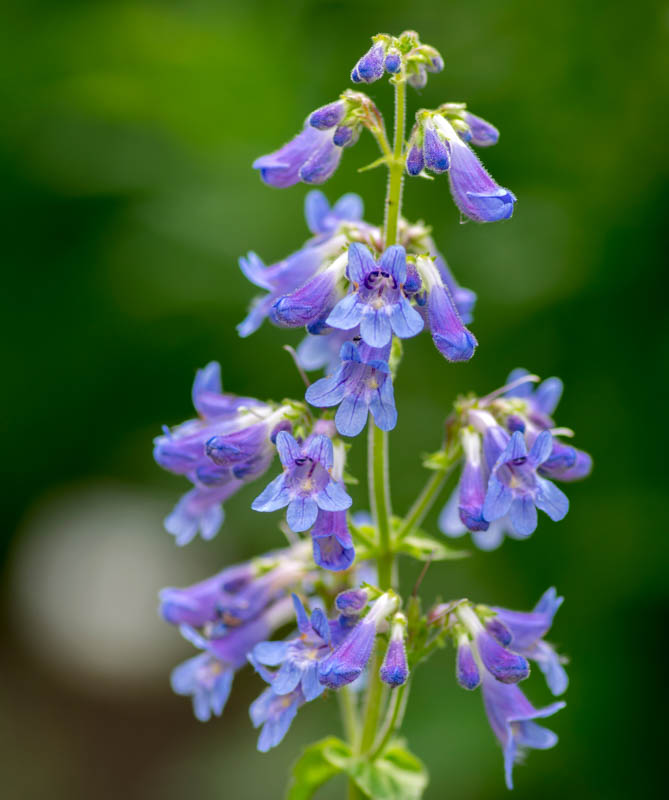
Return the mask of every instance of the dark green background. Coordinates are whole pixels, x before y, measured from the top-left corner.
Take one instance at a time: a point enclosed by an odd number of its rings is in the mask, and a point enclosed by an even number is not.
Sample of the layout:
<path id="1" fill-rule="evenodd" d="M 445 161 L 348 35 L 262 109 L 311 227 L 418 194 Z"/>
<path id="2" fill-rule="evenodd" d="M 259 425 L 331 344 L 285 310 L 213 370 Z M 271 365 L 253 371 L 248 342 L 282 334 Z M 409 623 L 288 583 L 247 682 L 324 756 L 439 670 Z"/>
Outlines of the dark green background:
<path id="1" fill-rule="evenodd" d="M 233 331 L 254 291 L 237 271 L 236 257 L 252 248 L 270 262 L 298 247 L 307 235 L 301 212 L 305 186 L 279 192 L 263 186 L 249 164 L 296 133 L 307 113 L 348 87 L 348 72 L 375 32 L 415 28 L 444 54 L 447 69 L 411 100 L 412 109 L 461 100 L 502 129 L 500 144 L 484 154 L 491 173 L 519 197 L 511 222 L 461 226 L 444 179 L 407 182 L 405 215 L 427 220 L 460 281 L 480 295 L 473 327 L 481 345 L 471 364 L 450 366 L 441 359 L 426 336 L 409 343 L 396 391 L 400 422 L 392 440 L 395 509 L 404 510 L 423 481 L 418 454 L 438 446 L 441 421 L 457 391 L 491 391 L 518 365 L 567 384 L 557 422 L 577 429 L 577 444 L 593 453 L 597 467 L 589 482 L 568 487 L 572 510 L 559 526 L 543 517 L 533 538 L 462 562 L 432 567 L 424 592 L 527 608 L 553 583 L 567 598 L 552 635 L 571 659 L 568 707 L 549 722 L 562 741 L 551 753 L 534 752 L 516 772 L 517 798 L 660 796 L 665 770 L 659 759 L 667 665 L 656 655 L 667 634 L 660 610 L 666 597 L 666 459 L 663 447 L 667 348 L 665 279 L 667 182 L 666 127 L 669 10 L 661 3 L 508 0 L 262 3 L 26 0 L 6 10 L 0 51 L 3 291 L 3 540 L 6 611 L 2 619 L 2 778 L 7 798 L 127 798 L 131 800 L 277 797 L 301 744 L 338 729 L 335 701 L 305 707 L 282 747 L 267 756 L 257 755 L 245 708 L 261 687 L 250 673 L 240 677 L 223 719 L 204 726 L 192 719 L 188 702 L 169 693 L 168 673 L 176 658 L 154 667 L 155 680 L 85 682 L 53 666 L 50 653 L 26 645 L 15 578 L 25 540 L 57 535 L 28 525 L 32 508 L 48 499 L 110 482 L 159 498 L 154 523 L 139 535 L 175 565 L 164 581 L 179 584 L 279 542 L 273 523 L 247 512 L 255 488 L 227 503 L 228 522 L 213 544 L 195 543 L 176 557 L 160 521 L 185 484 L 158 471 L 151 459 L 151 439 L 163 422 L 173 424 L 190 415 L 189 390 L 195 367 L 219 358 L 228 390 L 262 397 L 300 394 L 300 382 L 280 344 L 299 339 L 267 326 L 244 342 Z M 455 687 L 452 652 L 436 655 L 415 682 L 405 728 L 411 747 L 427 762 L 432 778 L 427 798 L 496 798 L 504 795 L 501 756 L 485 721 L 480 698 Z M 384 175 L 355 170 L 376 156 L 364 137 L 325 188 L 330 200 L 351 189 L 364 195 L 369 222 L 381 219 Z M 390 87 L 380 81 L 368 93 L 389 113 Z M 551 700 L 542 682 L 532 679 L 528 691 L 536 705 Z M 153 584 L 144 602 L 156 604 Z M 363 452 L 352 463 L 359 474 Z"/>

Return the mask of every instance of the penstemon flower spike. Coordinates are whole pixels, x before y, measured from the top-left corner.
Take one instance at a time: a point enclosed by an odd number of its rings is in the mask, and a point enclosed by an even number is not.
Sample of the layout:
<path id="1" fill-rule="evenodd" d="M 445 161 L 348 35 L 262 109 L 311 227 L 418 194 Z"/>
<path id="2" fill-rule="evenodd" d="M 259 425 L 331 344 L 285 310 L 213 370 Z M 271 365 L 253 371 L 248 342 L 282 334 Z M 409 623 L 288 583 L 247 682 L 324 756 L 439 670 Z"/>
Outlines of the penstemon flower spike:
<path id="1" fill-rule="evenodd" d="M 253 250 L 238 261 L 243 274 L 261 291 L 237 331 L 247 338 L 267 320 L 278 328 L 304 328 L 306 336 L 292 354 L 307 388 L 302 397 L 277 403 L 223 393 L 219 363 L 212 362 L 197 372 L 191 396 L 198 416 L 160 434 L 154 441 L 154 458 L 162 468 L 186 478 L 192 486 L 164 523 L 182 547 L 198 535 L 211 540 L 223 523 L 222 503 L 248 483 L 256 482 L 256 524 L 272 524 L 271 512 L 286 510 L 282 529 L 291 545 L 224 569 L 190 587 L 162 589 L 159 611 L 199 652 L 171 672 L 174 692 L 191 697 L 195 715 L 201 722 L 223 713 L 236 671 L 250 663 L 266 686 L 250 707 L 251 724 L 259 730 L 258 751 L 265 752 L 281 744 L 302 705 L 336 693 L 340 701 L 346 741 L 330 737 L 309 747 L 295 766 L 288 798 L 311 797 L 326 776 L 347 773 L 349 798 L 419 797 L 427 784 L 427 770 L 397 737 L 413 677 L 423 661 L 449 643 L 455 648 L 455 681 L 470 692 L 480 687 L 486 716 L 503 752 L 505 783 L 512 789 L 512 769 L 525 750 L 552 748 L 558 737 L 536 721 L 563 708 L 562 700 L 535 708 L 519 686 L 536 663 L 552 695 L 563 695 L 568 683 L 561 655 L 544 639 L 563 600 L 552 587 L 528 613 L 456 598 L 421 611 L 420 577 L 410 595 L 401 594 L 396 559 L 405 555 L 428 564 L 464 555 L 420 528 L 454 470 L 459 472 L 455 489 L 441 511 L 437 527 L 449 538 L 470 534 L 481 551 L 500 547 L 505 537 L 523 539 L 567 515 L 570 501 L 557 485 L 587 477 L 593 465 L 590 456 L 569 443 L 573 432 L 552 420 L 564 386 L 558 378 L 541 379 L 521 369 L 513 370 L 502 387 L 480 397 L 470 394 L 457 398 L 446 417 L 441 447 L 423 462 L 432 475 L 403 519 L 392 515 L 387 438 L 400 419 L 394 392 L 403 351 L 423 346 L 427 331 L 446 362 L 469 361 L 479 344 L 471 330 L 476 294 L 458 283 L 426 226 L 401 217 L 404 175 L 447 175 L 453 199 L 464 218 L 486 223 L 510 219 L 517 198 L 493 180 L 472 150 L 497 144 L 500 131 L 460 102 L 419 110 L 408 138 L 405 131 L 407 87 L 420 89 L 445 66 L 441 54 L 411 30 L 396 36 L 379 33 L 351 69 L 351 81 L 362 86 L 387 78 L 395 93 L 394 131 L 389 140 L 382 115 L 367 94 L 350 89 L 309 113 L 300 133 L 285 146 L 253 162 L 263 181 L 274 188 L 324 183 L 339 166 L 343 152 L 367 129 L 376 141 L 389 174 L 383 225 L 364 221 L 362 199 L 349 192 L 332 205 L 320 190 L 306 195 L 305 214 L 311 237 L 288 257 L 267 267 Z M 366 426 L 368 430 L 368 483 L 370 513 L 354 509 L 346 463 L 349 447 Z M 276 454 L 282 470 L 269 481 L 259 481 L 271 468 Z M 324 371 L 310 383 L 306 372 Z"/>

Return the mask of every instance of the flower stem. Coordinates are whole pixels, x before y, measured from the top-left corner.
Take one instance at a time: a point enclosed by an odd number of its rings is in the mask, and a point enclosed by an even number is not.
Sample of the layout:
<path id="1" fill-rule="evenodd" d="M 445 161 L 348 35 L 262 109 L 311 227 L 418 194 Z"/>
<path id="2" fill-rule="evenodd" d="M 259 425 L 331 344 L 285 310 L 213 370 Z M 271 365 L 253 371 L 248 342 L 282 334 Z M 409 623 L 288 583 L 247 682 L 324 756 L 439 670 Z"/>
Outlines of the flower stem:
<path id="1" fill-rule="evenodd" d="M 397 535 L 398 540 L 409 534 L 411 530 L 420 525 L 427 514 L 438 497 L 445 484 L 452 467 L 449 467 L 442 470 L 434 471 L 416 500 L 409 511 Z"/>
<path id="2" fill-rule="evenodd" d="M 370 761 L 376 759 L 383 751 L 391 738 L 400 719 L 404 706 L 403 700 L 408 684 L 404 684 L 395 690 L 393 694 L 391 703 L 389 707 L 385 723 L 379 738 L 378 742 L 369 756 Z"/>
<path id="3" fill-rule="evenodd" d="M 388 460 L 388 434 L 370 422 L 368 437 L 368 484 L 372 516 L 379 535 L 378 548 L 378 585 L 382 589 L 392 588 L 393 570 L 393 555 L 391 549 L 391 540 L 390 520 L 391 514 Z"/>
<path id="4" fill-rule="evenodd" d="M 401 206 L 404 175 L 404 165 L 403 154 L 405 130 L 406 80 L 403 71 L 394 82 L 395 90 L 395 124 L 393 154 L 393 158 L 389 166 L 389 177 L 385 207 L 385 222 L 384 226 L 385 240 L 385 248 L 396 243 Z"/>

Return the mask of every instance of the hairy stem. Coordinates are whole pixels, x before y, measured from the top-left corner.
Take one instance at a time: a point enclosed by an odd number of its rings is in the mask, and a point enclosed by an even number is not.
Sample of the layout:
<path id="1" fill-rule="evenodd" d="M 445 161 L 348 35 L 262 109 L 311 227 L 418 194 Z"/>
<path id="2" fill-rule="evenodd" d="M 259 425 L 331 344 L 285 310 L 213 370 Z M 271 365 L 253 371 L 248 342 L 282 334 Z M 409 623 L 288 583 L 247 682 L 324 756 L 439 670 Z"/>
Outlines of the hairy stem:
<path id="1" fill-rule="evenodd" d="M 389 178 L 386 198 L 384 231 L 385 237 L 385 247 L 391 246 L 397 242 L 398 225 L 400 215 L 404 174 L 404 163 L 403 156 L 405 129 L 406 84 L 403 72 L 394 83 L 395 87 L 395 124 L 393 154 L 392 161 L 389 166 Z"/>

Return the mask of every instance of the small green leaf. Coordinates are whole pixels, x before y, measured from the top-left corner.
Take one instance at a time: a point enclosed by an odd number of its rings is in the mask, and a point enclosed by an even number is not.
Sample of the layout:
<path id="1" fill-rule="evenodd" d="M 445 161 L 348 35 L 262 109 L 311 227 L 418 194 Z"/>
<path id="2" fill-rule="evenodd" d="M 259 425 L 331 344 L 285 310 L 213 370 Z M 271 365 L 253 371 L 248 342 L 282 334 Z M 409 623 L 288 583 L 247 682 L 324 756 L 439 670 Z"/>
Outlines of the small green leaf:
<path id="1" fill-rule="evenodd" d="M 328 737 L 307 747 L 293 766 L 291 779 L 286 796 L 286 800 L 309 800 L 314 794 L 318 788 L 345 769 L 351 757 L 351 751 L 347 744 L 335 737 Z"/>
<path id="2" fill-rule="evenodd" d="M 345 470 L 344 469 L 343 476 L 343 482 L 346 484 L 355 485 L 359 484 L 359 480 L 354 476 Z"/>
<path id="3" fill-rule="evenodd" d="M 452 464 L 452 460 L 443 449 L 434 453 L 423 456 L 422 464 L 424 468 L 436 471 L 446 471 Z"/>
<path id="4" fill-rule="evenodd" d="M 395 544 L 398 553 L 408 555 L 416 559 L 424 561 L 431 560 L 435 561 L 460 559 L 470 556 L 469 551 L 455 549 L 432 537 L 423 531 L 414 528 L 414 531 Z"/>
<path id="5" fill-rule="evenodd" d="M 372 763 L 362 760 L 352 762 L 347 771 L 364 794 L 374 800 L 420 800 L 428 782 L 427 770 L 420 760 L 408 751 L 399 740 L 390 744 L 383 754 Z"/>

